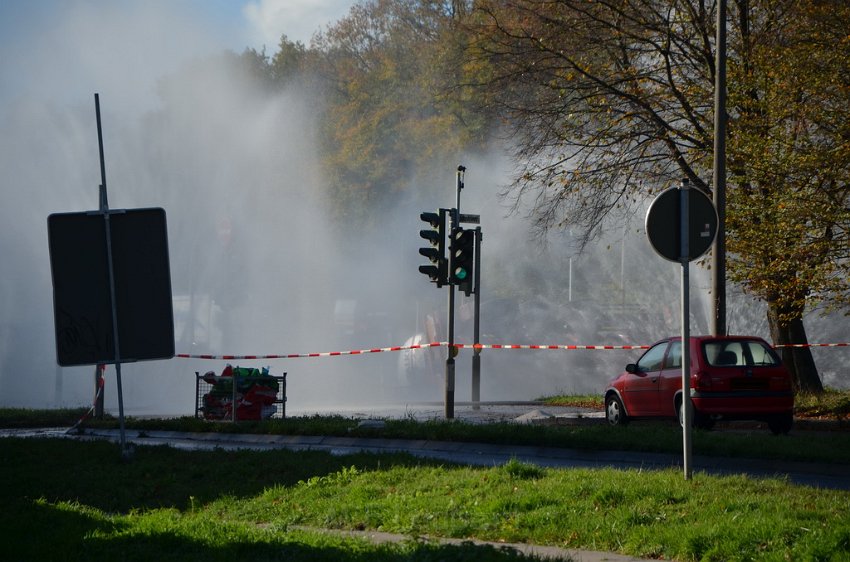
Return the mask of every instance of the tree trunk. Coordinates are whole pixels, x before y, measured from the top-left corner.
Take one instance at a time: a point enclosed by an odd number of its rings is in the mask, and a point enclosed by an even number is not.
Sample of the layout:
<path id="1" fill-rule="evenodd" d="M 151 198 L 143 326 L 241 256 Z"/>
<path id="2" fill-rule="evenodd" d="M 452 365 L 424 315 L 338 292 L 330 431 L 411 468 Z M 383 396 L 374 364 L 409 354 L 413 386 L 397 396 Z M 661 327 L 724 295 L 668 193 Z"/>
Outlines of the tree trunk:
<path id="1" fill-rule="evenodd" d="M 791 374 L 795 390 L 799 392 L 822 393 L 824 389 L 813 358 L 810 347 L 784 347 L 777 350 Z M 783 309 L 775 303 L 768 303 L 768 320 L 774 345 L 793 344 L 808 344 L 806 333 L 802 317 L 802 311 L 791 311 Z"/>

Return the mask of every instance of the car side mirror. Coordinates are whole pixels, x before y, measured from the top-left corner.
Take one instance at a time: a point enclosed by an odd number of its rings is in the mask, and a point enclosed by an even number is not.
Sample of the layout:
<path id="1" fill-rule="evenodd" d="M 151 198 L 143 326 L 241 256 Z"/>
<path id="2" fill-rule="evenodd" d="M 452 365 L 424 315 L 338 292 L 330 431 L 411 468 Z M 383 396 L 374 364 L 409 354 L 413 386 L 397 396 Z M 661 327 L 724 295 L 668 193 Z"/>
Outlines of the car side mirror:
<path id="1" fill-rule="evenodd" d="M 625 368 L 626 372 L 630 373 L 631 374 L 636 374 L 640 371 L 639 370 L 636 364 L 633 363 L 627 364 Z"/>

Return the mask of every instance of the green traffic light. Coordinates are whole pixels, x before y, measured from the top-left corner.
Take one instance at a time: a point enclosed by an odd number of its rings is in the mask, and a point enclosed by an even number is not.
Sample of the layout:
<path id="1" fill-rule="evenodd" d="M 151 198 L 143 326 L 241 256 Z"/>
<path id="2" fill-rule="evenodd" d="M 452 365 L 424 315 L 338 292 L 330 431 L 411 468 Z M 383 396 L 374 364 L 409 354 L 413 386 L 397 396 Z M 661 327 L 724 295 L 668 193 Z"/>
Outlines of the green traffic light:
<path id="1" fill-rule="evenodd" d="M 466 269 L 462 268 L 457 268 L 455 271 L 455 277 L 460 280 L 464 280 L 467 276 L 467 272 Z"/>

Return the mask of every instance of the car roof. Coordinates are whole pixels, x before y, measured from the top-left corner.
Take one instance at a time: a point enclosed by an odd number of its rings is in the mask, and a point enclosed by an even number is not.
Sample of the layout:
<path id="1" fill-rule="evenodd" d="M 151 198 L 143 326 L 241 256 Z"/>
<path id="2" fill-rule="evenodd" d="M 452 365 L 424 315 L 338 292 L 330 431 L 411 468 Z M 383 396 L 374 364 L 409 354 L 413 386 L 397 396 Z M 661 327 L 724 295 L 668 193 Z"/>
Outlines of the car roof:
<path id="1" fill-rule="evenodd" d="M 759 341 L 766 342 L 763 337 L 747 335 L 720 335 L 716 336 L 710 335 L 699 335 L 695 336 L 691 336 L 689 340 L 698 342 L 709 341 Z M 668 341 L 677 341 L 681 340 L 681 336 L 671 336 L 658 341 L 656 344 Z"/>

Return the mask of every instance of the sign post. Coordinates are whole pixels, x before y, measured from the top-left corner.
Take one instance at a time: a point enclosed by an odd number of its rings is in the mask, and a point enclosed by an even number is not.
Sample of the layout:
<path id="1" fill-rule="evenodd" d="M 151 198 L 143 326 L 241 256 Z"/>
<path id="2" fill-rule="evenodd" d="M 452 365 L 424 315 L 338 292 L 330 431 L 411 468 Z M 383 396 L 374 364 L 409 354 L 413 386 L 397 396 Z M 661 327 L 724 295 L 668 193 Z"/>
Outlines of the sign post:
<path id="1" fill-rule="evenodd" d="M 670 188 L 659 194 L 649 207 L 646 218 L 646 231 L 650 242 L 656 252 L 665 259 L 680 263 L 682 268 L 681 281 L 681 334 L 682 356 L 682 396 L 678 414 L 683 432 L 683 460 L 684 476 L 686 480 L 691 478 L 692 445 L 691 440 L 693 415 L 690 388 L 689 263 L 703 255 L 711 246 L 717 233 L 718 217 L 713 203 L 703 192 L 690 189 L 686 178 L 679 188 Z"/>
<path id="2" fill-rule="evenodd" d="M 103 370 L 106 364 L 115 364 L 122 458 L 128 459 L 131 455 L 125 436 L 121 366 L 123 362 L 172 358 L 174 354 L 174 325 L 165 211 L 160 208 L 109 210 L 107 197 L 99 98 L 95 93 L 95 101 L 102 181 L 99 191 L 99 209 L 95 211 L 51 214 L 48 218 L 48 234 L 53 291 L 57 362 L 61 366 L 96 365 L 95 410 L 103 411 Z"/>
<path id="3" fill-rule="evenodd" d="M 680 260 L 682 269 L 681 278 L 681 323 L 682 355 L 681 366 L 682 396 L 678 414 L 683 433 L 683 464 L 684 476 L 687 481 L 692 475 L 692 423 L 693 415 L 690 397 L 690 330 L 689 321 L 690 317 L 689 302 L 690 298 L 689 291 L 689 208 L 690 190 L 687 182 L 683 182 L 679 190 L 680 202 L 680 212 L 679 216 L 680 230 Z"/>

